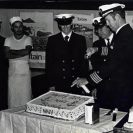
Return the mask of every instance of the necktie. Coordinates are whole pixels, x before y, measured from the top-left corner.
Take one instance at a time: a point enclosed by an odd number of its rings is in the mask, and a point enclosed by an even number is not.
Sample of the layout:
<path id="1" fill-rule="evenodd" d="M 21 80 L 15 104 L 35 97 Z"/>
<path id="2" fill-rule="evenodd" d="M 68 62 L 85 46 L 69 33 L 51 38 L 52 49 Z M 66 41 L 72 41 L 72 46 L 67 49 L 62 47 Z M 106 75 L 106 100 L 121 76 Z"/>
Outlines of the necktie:
<path id="1" fill-rule="evenodd" d="M 111 45 L 110 44 L 110 42 L 108 38 L 107 40 L 107 46 Z"/>
<path id="2" fill-rule="evenodd" d="M 68 43 L 69 36 L 65 36 L 65 42 Z"/>

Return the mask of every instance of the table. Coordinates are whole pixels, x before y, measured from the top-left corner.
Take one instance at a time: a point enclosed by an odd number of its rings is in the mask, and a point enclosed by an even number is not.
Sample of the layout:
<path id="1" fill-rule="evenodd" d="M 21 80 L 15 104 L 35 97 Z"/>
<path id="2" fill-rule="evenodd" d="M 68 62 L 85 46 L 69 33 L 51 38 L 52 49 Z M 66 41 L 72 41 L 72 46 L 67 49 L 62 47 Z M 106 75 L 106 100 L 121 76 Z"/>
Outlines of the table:
<path id="1" fill-rule="evenodd" d="M 129 130 L 130 129 L 126 129 L 125 130 L 124 125 L 128 120 L 129 114 L 128 114 L 126 115 L 125 115 L 121 121 L 115 125 L 114 129 L 114 133 L 133 133 L 133 131 Z"/>
<path id="2" fill-rule="evenodd" d="M 118 112 L 117 117 L 117 119 L 114 123 L 112 120 L 112 115 L 106 115 L 106 113 L 110 110 L 100 108 L 100 122 L 93 125 L 85 124 L 84 117 L 82 117 L 78 120 L 72 121 L 68 121 L 60 119 L 58 119 L 46 116 L 42 116 L 26 112 L 25 109 L 27 108 L 24 106 L 15 108 L 12 109 L 4 110 L 0 112 L 0 133 L 100 133 L 112 131 L 114 126 L 128 113 L 124 112 Z"/>
<path id="3" fill-rule="evenodd" d="M 44 69 L 34 68 L 29 69 L 31 70 L 31 77 L 36 77 L 37 76 L 44 75 L 45 74 L 45 70 Z"/>

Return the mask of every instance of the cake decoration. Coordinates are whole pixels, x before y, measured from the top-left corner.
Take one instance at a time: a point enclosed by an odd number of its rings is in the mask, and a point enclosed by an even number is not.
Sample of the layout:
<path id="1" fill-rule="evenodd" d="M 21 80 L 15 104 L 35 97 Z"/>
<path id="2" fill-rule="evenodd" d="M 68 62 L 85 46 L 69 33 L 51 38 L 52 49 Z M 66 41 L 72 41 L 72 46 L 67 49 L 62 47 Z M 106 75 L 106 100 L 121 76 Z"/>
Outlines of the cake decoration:
<path id="1" fill-rule="evenodd" d="M 51 116 L 57 118 L 59 118 L 67 120 L 73 120 L 77 119 L 77 118 L 85 113 L 85 104 L 87 104 L 93 102 L 94 102 L 93 97 L 88 96 L 78 95 L 66 93 L 54 91 L 50 91 L 32 100 L 26 104 L 26 111 L 31 113 L 35 113 L 35 114 Z"/>

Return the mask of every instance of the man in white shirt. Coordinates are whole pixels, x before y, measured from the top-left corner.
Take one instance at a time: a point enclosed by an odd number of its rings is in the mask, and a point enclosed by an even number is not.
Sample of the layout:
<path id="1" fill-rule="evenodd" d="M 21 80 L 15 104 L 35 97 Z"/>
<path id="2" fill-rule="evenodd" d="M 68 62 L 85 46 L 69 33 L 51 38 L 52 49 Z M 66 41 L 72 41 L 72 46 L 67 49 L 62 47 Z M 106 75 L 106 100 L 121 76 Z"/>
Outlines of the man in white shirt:
<path id="1" fill-rule="evenodd" d="M 6 38 L 5 43 L 4 42 L 6 56 L 9 60 L 9 64 L 8 89 L 8 108 L 11 108 L 24 105 L 29 101 L 31 100 L 31 95 L 32 97 L 31 90 L 31 78 L 29 66 L 29 55 L 32 48 L 32 42 L 31 37 L 25 35 L 23 31 L 23 24 L 22 20 L 19 16 L 15 16 L 10 19 L 10 24 L 13 35 L 10 35 L 12 36 Z"/>

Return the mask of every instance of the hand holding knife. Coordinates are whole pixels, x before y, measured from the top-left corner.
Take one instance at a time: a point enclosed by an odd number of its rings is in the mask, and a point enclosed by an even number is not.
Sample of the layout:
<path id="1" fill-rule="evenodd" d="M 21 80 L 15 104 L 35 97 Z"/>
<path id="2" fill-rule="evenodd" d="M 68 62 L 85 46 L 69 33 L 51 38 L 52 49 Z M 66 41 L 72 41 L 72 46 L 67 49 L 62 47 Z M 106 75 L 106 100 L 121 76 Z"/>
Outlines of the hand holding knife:
<path id="1" fill-rule="evenodd" d="M 90 93 L 89 89 L 86 87 L 86 83 L 87 85 L 88 83 L 87 79 L 83 78 L 81 78 L 77 77 L 77 79 L 73 81 L 72 85 L 70 86 L 72 87 L 76 85 L 78 87 L 79 87 L 83 88 L 85 92 L 89 94 Z"/>

